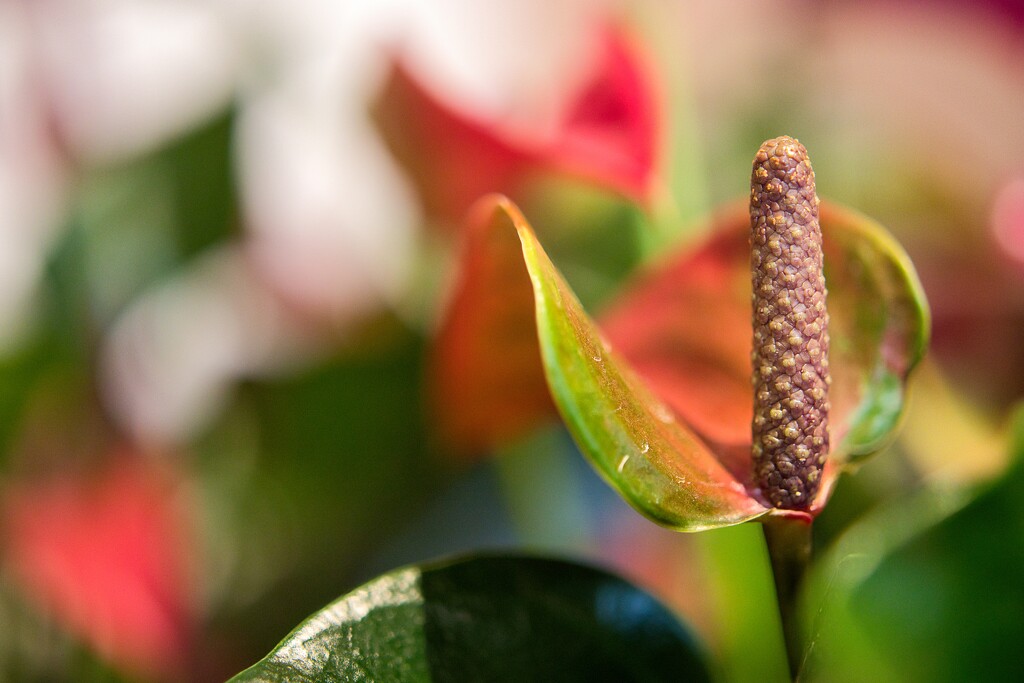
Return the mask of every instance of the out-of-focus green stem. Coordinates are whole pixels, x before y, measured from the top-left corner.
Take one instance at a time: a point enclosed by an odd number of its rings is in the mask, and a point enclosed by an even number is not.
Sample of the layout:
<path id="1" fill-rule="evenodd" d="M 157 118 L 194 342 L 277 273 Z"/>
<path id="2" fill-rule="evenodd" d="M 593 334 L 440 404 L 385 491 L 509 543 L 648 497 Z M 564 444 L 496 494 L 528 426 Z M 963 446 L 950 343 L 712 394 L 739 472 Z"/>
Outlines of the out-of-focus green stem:
<path id="1" fill-rule="evenodd" d="M 713 645 L 719 670 L 715 680 L 725 683 L 745 683 L 749 681 L 764 683 L 781 683 L 790 679 L 784 653 L 784 641 L 777 617 L 771 610 L 775 597 L 772 574 L 760 524 L 742 524 L 688 536 L 707 576 L 706 597 L 708 607 L 714 616 L 708 640 Z"/>
<path id="2" fill-rule="evenodd" d="M 798 594 L 811 557 L 811 524 L 803 521 L 784 518 L 776 518 L 763 523 L 763 529 L 772 568 L 791 678 L 794 682 L 798 680 L 803 663 L 803 647 L 801 627 L 798 615 Z"/>

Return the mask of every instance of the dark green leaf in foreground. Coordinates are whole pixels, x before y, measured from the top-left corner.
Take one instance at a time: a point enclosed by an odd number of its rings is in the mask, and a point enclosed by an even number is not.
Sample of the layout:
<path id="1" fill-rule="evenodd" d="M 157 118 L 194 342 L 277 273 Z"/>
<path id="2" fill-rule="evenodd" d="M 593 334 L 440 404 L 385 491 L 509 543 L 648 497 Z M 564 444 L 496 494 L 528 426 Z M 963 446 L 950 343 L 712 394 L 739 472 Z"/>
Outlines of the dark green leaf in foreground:
<path id="1" fill-rule="evenodd" d="M 710 681 L 701 652 L 679 621 L 650 595 L 604 571 L 559 560 L 493 556 L 397 570 L 371 581 L 308 618 L 260 662 L 234 678 L 231 682 L 394 681 L 613 681 Z"/>

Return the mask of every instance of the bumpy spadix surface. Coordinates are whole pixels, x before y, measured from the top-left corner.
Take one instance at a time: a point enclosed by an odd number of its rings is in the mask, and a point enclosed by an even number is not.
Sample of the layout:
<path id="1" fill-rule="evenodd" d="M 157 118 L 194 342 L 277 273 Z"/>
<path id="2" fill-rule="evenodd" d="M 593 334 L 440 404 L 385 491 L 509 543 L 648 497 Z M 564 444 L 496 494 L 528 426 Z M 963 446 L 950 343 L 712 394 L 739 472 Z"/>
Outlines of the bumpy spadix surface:
<path id="1" fill-rule="evenodd" d="M 756 477 L 764 497 L 776 508 L 799 509 L 809 506 L 819 487 L 829 445 L 828 418 L 829 408 L 828 321 L 819 210 L 813 173 L 805 147 L 796 140 L 785 136 L 766 141 L 755 156 L 751 181 L 750 215 L 753 318 L 753 366 L 754 406 L 752 450 Z"/>

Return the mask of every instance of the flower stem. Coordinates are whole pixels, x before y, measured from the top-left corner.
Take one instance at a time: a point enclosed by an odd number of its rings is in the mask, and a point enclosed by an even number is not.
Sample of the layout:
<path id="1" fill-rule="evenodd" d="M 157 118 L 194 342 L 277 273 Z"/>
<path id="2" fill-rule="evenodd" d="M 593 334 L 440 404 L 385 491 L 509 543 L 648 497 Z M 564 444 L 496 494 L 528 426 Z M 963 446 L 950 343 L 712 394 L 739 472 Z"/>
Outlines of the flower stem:
<path id="1" fill-rule="evenodd" d="M 786 518 L 775 518 L 765 522 L 762 526 L 771 563 L 791 679 L 797 682 L 802 667 L 804 651 L 798 614 L 798 593 L 811 556 L 811 524 L 802 520 Z"/>

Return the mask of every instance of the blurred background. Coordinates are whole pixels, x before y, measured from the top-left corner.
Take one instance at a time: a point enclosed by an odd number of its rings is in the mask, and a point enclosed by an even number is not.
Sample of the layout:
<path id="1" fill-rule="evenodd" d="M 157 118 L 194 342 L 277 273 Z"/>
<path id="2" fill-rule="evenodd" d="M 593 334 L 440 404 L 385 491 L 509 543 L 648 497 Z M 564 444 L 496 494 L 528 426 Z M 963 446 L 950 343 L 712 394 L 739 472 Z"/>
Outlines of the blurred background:
<path id="1" fill-rule="evenodd" d="M 477 548 L 525 548 L 600 563 L 637 581 L 676 608 L 707 644 L 723 681 L 785 679 L 766 558 L 756 524 L 687 537 L 657 528 L 633 512 L 593 474 L 557 423 L 485 445 L 452 439 L 430 378 L 437 331 L 456 267 L 462 216 L 480 194 L 501 190 L 517 200 L 588 309 L 597 312 L 641 262 L 667 241 L 688 242 L 709 210 L 746 193 L 751 159 L 762 139 L 796 135 L 812 152 L 821 196 L 855 207 L 887 225 L 909 252 L 924 282 L 934 317 L 932 351 L 912 384 L 911 406 L 900 440 L 842 483 L 816 528 L 819 562 L 808 589 L 809 681 L 1020 680 L 1024 593 L 1024 438 L 1014 438 L 1011 416 L 1024 391 L 1024 11 L 1020 0 L 878 2 L 525 0 L 0 0 L 0 634 L 0 680 L 218 681 L 257 661 L 307 615 L 372 576 L 397 566 Z"/>

